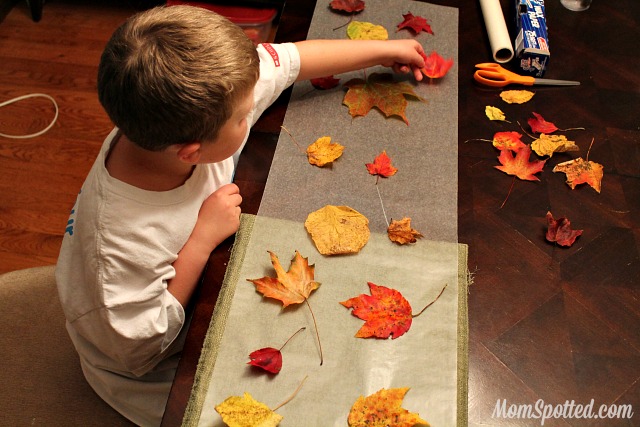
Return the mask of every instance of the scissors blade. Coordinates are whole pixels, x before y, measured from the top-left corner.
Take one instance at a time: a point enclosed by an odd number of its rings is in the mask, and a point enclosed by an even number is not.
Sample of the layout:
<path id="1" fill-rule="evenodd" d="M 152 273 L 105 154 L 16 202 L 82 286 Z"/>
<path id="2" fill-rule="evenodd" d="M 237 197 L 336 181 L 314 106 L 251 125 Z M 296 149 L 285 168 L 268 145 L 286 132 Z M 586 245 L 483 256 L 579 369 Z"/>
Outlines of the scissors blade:
<path id="1" fill-rule="evenodd" d="M 534 78 L 534 80 L 533 84 L 536 85 L 547 85 L 570 86 L 574 86 L 581 85 L 579 81 L 558 80 L 552 79 L 538 78 Z"/>

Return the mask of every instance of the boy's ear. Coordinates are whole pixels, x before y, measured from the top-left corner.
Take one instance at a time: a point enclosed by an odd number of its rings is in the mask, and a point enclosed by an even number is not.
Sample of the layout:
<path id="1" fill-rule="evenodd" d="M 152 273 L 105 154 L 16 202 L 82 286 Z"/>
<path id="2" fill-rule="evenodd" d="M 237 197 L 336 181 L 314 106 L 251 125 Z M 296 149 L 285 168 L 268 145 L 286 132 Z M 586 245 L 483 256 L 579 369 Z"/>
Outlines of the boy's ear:
<path id="1" fill-rule="evenodd" d="M 192 164 L 197 162 L 199 160 L 201 153 L 200 149 L 202 144 L 199 142 L 192 142 L 190 143 L 186 143 L 179 146 L 176 153 L 179 159 L 184 162 Z"/>

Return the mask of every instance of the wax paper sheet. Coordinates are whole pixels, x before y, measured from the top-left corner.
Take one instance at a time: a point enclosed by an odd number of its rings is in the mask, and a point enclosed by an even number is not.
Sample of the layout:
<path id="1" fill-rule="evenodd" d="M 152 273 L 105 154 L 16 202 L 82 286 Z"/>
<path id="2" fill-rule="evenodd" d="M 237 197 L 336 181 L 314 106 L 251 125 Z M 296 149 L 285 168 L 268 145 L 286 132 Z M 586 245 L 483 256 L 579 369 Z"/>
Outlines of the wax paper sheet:
<path id="1" fill-rule="evenodd" d="M 419 414 L 433 426 L 457 426 L 459 400 L 466 408 L 466 394 L 458 395 L 460 376 L 466 381 L 466 355 L 466 268 L 463 264 L 459 275 L 458 253 L 466 246 L 445 242 L 422 241 L 412 246 L 399 246 L 390 242 L 386 235 L 375 233 L 358 255 L 325 257 L 317 252 L 300 222 L 254 216 L 248 225 L 245 217 L 229 268 L 219 303 L 203 350 L 189 412 L 185 417 L 185 425 L 224 426 L 214 407 L 232 395 L 241 396 L 247 391 L 256 399 L 273 408 L 290 396 L 302 381 L 307 378 L 295 398 L 276 411 L 284 417 L 281 426 L 345 426 L 350 408 L 360 395 L 369 395 L 383 388 L 410 387 L 402 407 Z M 364 322 L 338 303 L 361 294 L 369 294 L 367 281 L 399 290 L 412 306 L 414 314 L 435 299 L 445 284 L 446 288 L 438 300 L 421 315 L 415 318 L 409 331 L 396 339 L 363 339 L 353 337 Z M 284 308 L 277 300 L 263 298 L 247 280 L 275 274 L 266 249 L 276 252 L 286 270 L 296 249 L 315 266 L 315 278 L 322 285 L 308 298 L 318 325 L 324 361 L 320 366 L 320 352 L 310 311 L 305 304 Z M 247 365 L 249 353 L 263 347 L 279 347 L 300 327 L 307 328 L 292 339 L 283 350 L 283 369 L 275 377 Z"/>
<path id="2" fill-rule="evenodd" d="M 354 20 L 382 25 L 388 30 L 390 39 L 415 38 L 423 45 L 427 55 L 435 49 L 443 58 L 452 58 L 455 64 L 444 78 L 417 82 L 410 76 L 396 75 L 396 80 L 411 83 L 416 93 L 426 99 L 425 103 L 410 99 L 406 112 L 409 126 L 397 117 L 387 118 L 375 108 L 363 117 L 352 118 L 342 102 L 345 93 L 342 84 L 353 78 L 363 78 L 364 70 L 338 75 L 341 85 L 331 90 L 314 90 L 309 82 L 296 82 L 283 124 L 303 148 L 325 135 L 346 147 L 343 156 L 329 167 L 320 168 L 310 165 L 286 132 L 281 133 L 260 209 L 258 214 L 304 222 L 309 213 L 328 204 L 349 206 L 367 216 L 373 231 L 384 232 L 390 219 L 412 218 L 412 226 L 432 240 L 457 241 L 457 153 L 458 9 L 404 0 L 367 1 L 364 11 L 354 16 Z M 334 29 L 347 23 L 350 17 L 330 11 L 328 1 L 318 1 L 309 32 L 309 39 L 346 39 L 346 27 Z M 385 149 L 399 173 L 377 184 L 375 177 L 368 174 L 364 163 L 370 163 Z M 407 12 L 427 18 L 434 35 L 423 32 L 417 35 L 406 29 L 395 31 Z M 388 67 L 366 68 L 366 75 L 376 72 L 392 72 Z"/>

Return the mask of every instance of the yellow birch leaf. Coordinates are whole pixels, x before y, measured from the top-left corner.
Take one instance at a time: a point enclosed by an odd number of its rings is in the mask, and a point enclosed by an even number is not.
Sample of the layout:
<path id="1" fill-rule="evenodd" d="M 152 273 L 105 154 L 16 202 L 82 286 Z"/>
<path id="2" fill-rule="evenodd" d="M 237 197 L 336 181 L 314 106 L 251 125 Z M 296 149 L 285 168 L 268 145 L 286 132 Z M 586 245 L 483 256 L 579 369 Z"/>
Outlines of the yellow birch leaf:
<path id="1" fill-rule="evenodd" d="M 249 393 L 245 392 L 243 397 L 235 396 L 231 396 L 214 408 L 221 416 L 224 423 L 231 427 L 276 427 L 283 418 L 282 416 L 274 412 L 264 404 L 254 399 Z"/>
<path id="2" fill-rule="evenodd" d="M 406 217 L 401 220 L 392 220 L 389 226 L 387 231 L 389 239 L 394 242 L 403 245 L 409 243 L 414 243 L 418 240 L 416 239 L 424 236 L 416 230 L 411 227 L 411 218 Z"/>
<path id="3" fill-rule="evenodd" d="M 490 106 L 486 106 L 485 111 L 486 116 L 491 120 L 505 121 L 508 122 L 505 115 L 501 110 L 496 107 Z"/>
<path id="4" fill-rule="evenodd" d="M 553 172 L 562 172 L 566 173 L 567 183 L 574 190 L 577 184 L 587 183 L 599 193 L 601 190 L 601 182 L 603 175 L 603 165 L 590 161 L 586 161 L 581 158 L 578 158 L 573 160 L 561 163 L 560 163 L 554 167 Z"/>
<path id="5" fill-rule="evenodd" d="M 370 235 L 370 231 L 368 225 L 368 219 L 363 215 L 350 207 L 344 206 L 339 206 L 328 205 L 316 211 L 309 214 L 305 222 L 305 226 L 320 253 L 326 255 L 357 253 L 368 241 Z"/>
<path id="6" fill-rule="evenodd" d="M 365 40 L 388 40 L 388 33 L 386 29 L 382 26 L 373 24 L 369 22 L 353 21 L 347 26 L 347 34 L 350 39 Z"/>
<path id="7" fill-rule="evenodd" d="M 309 163 L 316 166 L 321 167 L 333 162 L 342 155 L 344 148 L 341 144 L 331 142 L 331 137 L 327 136 L 323 136 L 307 147 L 307 154 Z"/>
<path id="8" fill-rule="evenodd" d="M 429 426 L 428 422 L 420 418 L 418 414 L 412 413 L 402 407 L 402 401 L 409 388 L 395 388 L 387 390 L 383 389 L 367 397 L 360 396 L 351 409 L 348 418 L 348 423 L 349 427 L 385 427 L 389 426 L 398 427 L 411 427 L 418 424 Z"/>
<path id="9" fill-rule="evenodd" d="M 534 140 L 531 144 L 532 149 L 540 156 L 547 156 L 552 157 L 553 153 L 560 152 L 579 151 L 579 147 L 574 142 L 569 140 L 563 135 L 548 135 L 541 133 L 539 139 Z"/>
<path id="10" fill-rule="evenodd" d="M 500 97 L 506 102 L 510 104 L 514 103 L 518 104 L 522 104 L 530 100 L 534 96 L 533 92 L 525 90 L 508 90 L 500 92 Z"/>

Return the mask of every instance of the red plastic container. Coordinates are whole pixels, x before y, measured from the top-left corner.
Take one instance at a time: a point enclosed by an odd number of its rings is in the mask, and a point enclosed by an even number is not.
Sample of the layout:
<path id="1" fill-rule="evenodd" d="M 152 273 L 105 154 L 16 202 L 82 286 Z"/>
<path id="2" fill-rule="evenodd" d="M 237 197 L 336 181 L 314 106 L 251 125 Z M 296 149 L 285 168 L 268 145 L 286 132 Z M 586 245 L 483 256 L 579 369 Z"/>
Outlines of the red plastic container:
<path id="1" fill-rule="evenodd" d="M 277 10 L 272 8 L 257 8 L 234 6 L 219 5 L 203 2 L 172 0 L 167 0 L 167 6 L 182 5 L 187 5 L 201 7 L 215 12 L 225 17 L 242 28 L 245 33 L 256 45 L 268 41 L 274 20 L 277 14 Z"/>

